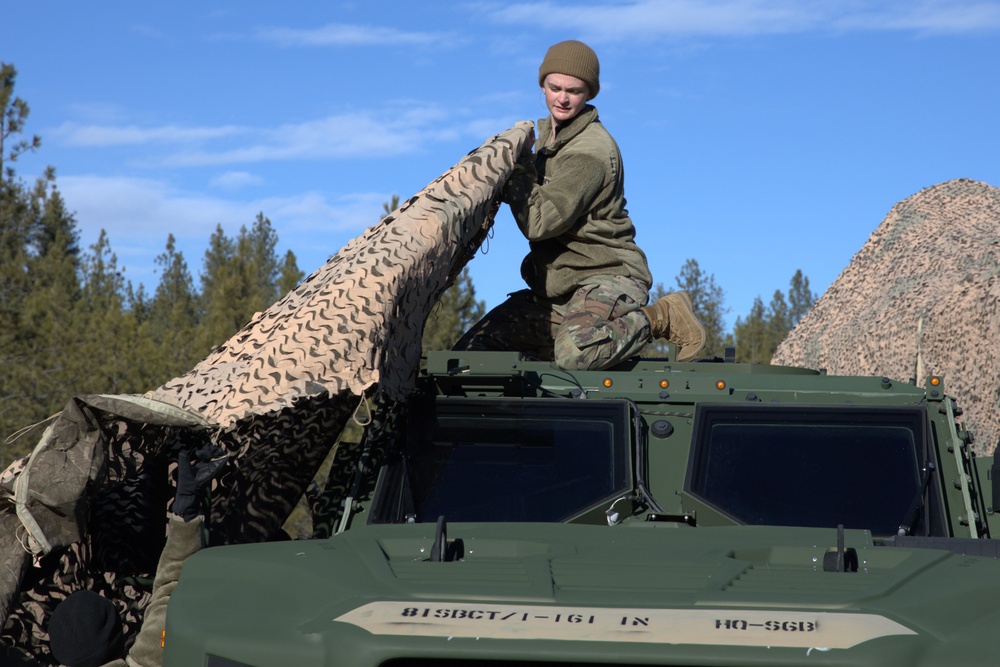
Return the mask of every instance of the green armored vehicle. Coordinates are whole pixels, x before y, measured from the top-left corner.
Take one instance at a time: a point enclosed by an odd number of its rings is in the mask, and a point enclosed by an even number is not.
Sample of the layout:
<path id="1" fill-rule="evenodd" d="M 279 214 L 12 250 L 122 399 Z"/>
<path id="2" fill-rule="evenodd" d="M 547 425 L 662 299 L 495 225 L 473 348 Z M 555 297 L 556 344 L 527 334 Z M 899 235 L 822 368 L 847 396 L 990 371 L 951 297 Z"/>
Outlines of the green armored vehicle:
<path id="1" fill-rule="evenodd" d="M 189 559 L 169 606 L 164 663 L 169 667 L 516 665 L 994 665 L 1000 657 L 1000 562 L 992 533 L 998 533 L 992 459 L 972 455 L 970 434 L 955 422 L 961 412 L 937 376 L 919 386 L 878 377 L 835 377 L 811 370 L 723 362 L 679 363 L 667 359 L 634 359 L 610 371 L 570 372 L 510 352 L 430 354 L 416 391 L 391 428 L 371 429 L 364 447 L 380 453 L 381 466 L 358 467 L 335 536 L 322 539 L 210 548 Z"/>

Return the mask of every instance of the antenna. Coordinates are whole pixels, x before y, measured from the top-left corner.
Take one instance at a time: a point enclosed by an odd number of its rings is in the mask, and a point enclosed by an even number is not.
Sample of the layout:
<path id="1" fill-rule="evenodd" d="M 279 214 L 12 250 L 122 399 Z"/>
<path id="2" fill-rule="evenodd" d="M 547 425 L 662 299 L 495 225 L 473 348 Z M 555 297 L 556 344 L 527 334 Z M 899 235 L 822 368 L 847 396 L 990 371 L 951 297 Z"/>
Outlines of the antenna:
<path id="1" fill-rule="evenodd" d="M 924 317 L 923 312 L 918 320 L 916 335 L 916 349 L 915 372 L 916 383 L 918 386 L 925 381 L 924 369 L 924 365 L 922 353 L 922 332 Z"/>

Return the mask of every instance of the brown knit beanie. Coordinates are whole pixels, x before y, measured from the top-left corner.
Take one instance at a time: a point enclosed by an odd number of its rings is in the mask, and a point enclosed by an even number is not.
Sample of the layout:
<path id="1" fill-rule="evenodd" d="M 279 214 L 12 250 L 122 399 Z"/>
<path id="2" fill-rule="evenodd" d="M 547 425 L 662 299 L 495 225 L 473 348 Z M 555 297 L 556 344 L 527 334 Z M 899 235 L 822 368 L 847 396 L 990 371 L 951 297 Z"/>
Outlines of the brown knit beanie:
<path id="1" fill-rule="evenodd" d="M 545 78 L 548 74 L 557 73 L 576 77 L 587 83 L 591 99 L 597 96 L 600 88 L 599 78 L 600 68 L 597 55 L 588 45 L 576 40 L 566 40 L 550 47 L 539 69 L 539 86 L 544 85 Z"/>

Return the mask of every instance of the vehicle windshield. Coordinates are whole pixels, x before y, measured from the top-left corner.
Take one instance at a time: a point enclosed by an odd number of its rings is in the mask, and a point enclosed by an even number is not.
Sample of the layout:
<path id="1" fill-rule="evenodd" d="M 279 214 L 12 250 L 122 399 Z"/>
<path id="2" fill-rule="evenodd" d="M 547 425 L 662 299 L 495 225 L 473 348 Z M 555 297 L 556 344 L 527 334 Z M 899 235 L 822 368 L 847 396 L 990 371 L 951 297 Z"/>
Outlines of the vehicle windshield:
<path id="1" fill-rule="evenodd" d="M 878 535 L 895 534 L 924 490 L 926 418 L 922 409 L 889 407 L 869 408 L 699 405 L 686 490 L 743 524 L 836 527 L 867 529 Z"/>
<path id="2" fill-rule="evenodd" d="M 567 399 L 476 399 L 439 397 L 413 403 L 405 452 L 386 470 L 380 495 L 387 499 L 376 510 L 376 521 L 403 521 L 433 522 L 441 515 L 452 521 L 502 521 L 561 522 L 624 494 L 631 484 L 628 404 L 620 401 L 586 401 Z"/>

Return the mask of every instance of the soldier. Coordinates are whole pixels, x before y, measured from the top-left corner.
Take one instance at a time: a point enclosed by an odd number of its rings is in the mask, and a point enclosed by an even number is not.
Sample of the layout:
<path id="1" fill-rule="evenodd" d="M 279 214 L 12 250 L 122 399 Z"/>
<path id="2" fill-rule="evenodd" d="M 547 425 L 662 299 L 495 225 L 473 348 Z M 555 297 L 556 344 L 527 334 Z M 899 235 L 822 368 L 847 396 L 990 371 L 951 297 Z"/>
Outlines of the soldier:
<path id="1" fill-rule="evenodd" d="M 84 590 L 73 593 L 57 606 L 51 616 L 48 628 L 50 649 L 54 658 L 67 667 L 150 667 L 161 665 L 164 644 L 163 631 L 169 598 L 176 585 L 183 565 L 187 558 L 201 549 L 204 520 L 200 500 L 202 490 L 215 475 L 226 460 L 222 451 L 208 444 L 195 453 L 201 459 L 193 463 L 187 448 L 178 452 L 177 489 L 168 519 L 166 542 L 157 566 L 151 599 L 144 613 L 143 623 L 134 644 L 125 656 L 121 621 L 113 603 L 95 592 Z"/>
<path id="2" fill-rule="evenodd" d="M 639 352 L 649 341 L 663 337 L 679 346 L 678 360 L 693 360 L 705 343 L 705 330 L 693 313 L 690 298 L 685 292 L 675 292 L 647 306 L 652 279 L 644 252 L 635 244 L 635 229 L 625 207 L 623 167 L 618 146 L 599 120 L 597 109 L 588 103 L 599 93 L 599 61 L 593 50 L 583 42 L 568 40 L 550 47 L 539 69 L 539 79 L 549 116 L 538 121 L 538 147 L 533 155 L 534 134 L 530 139 L 501 195 L 531 247 L 520 269 L 529 288 L 516 292 L 472 327 L 454 347 L 459 350 L 518 350 L 573 371 L 607 368 Z"/>

